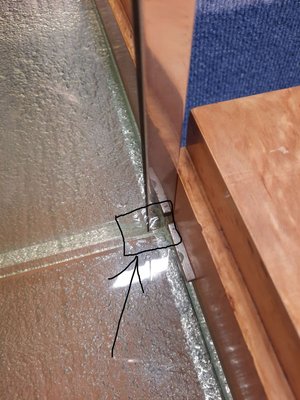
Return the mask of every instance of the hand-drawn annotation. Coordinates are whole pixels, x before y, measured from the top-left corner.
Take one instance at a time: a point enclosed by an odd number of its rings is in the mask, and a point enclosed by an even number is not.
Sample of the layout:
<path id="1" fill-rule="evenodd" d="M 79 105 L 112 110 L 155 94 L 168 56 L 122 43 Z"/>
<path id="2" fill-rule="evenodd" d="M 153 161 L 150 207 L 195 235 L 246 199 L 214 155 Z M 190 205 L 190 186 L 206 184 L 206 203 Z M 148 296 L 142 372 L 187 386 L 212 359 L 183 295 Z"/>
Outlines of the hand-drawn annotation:
<path id="1" fill-rule="evenodd" d="M 178 230 L 176 226 L 174 217 L 173 204 L 171 200 L 166 200 L 158 202 L 151 203 L 145 206 L 137 208 L 127 213 L 115 216 L 115 220 L 117 224 L 121 234 L 123 243 L 123 254 L 125 257 L 134 256 L 134 259 L 121 271 L 112 277 L 108 278 L 110 280 L 114 279 L 120 275 L 124 272 L 134 263 L 134 266 L 128 288 L 127 292 L 120 315 L 118 322 L 116 331 L 113 343 L 111 350 L 111 357 L 115 356 L 114 355 L 114 350 L 116 343 L 120 327 L 121 322 L 125 309 L 129 296 L 133 280 L 135 274 L 136 272 L 139 281 L 142 292 L 144 293 L 144 290 L 139 270 L 139 260 L 138 256 L 139 254 L 167 248 L 174 247 L 182 243 L 182 239 Z M 170 207 L 172 219 L 174 226 L 179 238 L 178 242 L 163 246 L 157 246 L 149 249 L 143 250 L 143 249 L 137 252 L 126 252 L 126 241 L 125 236 L 120 224 L 119 219 L 122 217 L 128 216 L 130 214 L 145 209 L 147 216 L 150 207 L 163 205 L 164 203 L 168 203 Z"/>

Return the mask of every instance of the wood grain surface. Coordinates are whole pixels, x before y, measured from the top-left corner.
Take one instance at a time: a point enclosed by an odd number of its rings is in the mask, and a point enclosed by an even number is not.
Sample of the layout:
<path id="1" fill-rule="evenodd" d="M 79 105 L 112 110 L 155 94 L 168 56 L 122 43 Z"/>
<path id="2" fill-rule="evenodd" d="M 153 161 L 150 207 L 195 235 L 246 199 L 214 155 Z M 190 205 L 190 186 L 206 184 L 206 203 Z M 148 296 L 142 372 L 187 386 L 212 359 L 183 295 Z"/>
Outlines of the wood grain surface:
<path id="1" fill-rule="evenodd" d="M 295 399 L 292 393 L 276 354 L 264 327 L 248 289 L 238 267 L 228 243 L 205 194 L 204 188 L 186 148 L 181 148 L 178 173 L 196 220 L 201 228 L 203 238 L 207 246 L 231 307 L 231 311 L 234 315 L 236 319 L 246 344 L 253 359 L 254 364 L 268 399 L 274 400 L 281 399 Z M 185 243 L 189 256 L 194 252 L 195 244 L 190 240 Z M 180 225 L 180 231 L 184 240 L 186 231 L 185 223 L 191 224 L 190 219 L 187 221 L 182 221 Z M 197 268 L 197 264 L 193 263 L 196 268 L 195 273 L 199 282 L 201 269 Z M 176 208 L 178 206 L 176 197 Z M 196 256 L 192 254 L 192 259 Z M 194 243 L 197 239 L 198 238 L 194 238 Z"/>
<path id="2" fill-rule="evenodd" d="M 192 111 L 195 124 L 189 135 L 189 153 L 203 183 L 206 192 L 244 277 L 245 281 L 260 313 L 261 317 L 290 383 L 296 395 L 300 396 L 300 382 L 298 378 L 298 367 L 300 355 L 299 335 L 300 331 L 300 274 L 299 270 L 300 248 L 300 208 L 300 193 L 299 189 L 300 179 L 300 87 L 298 87 L 197 108 Z"/>
<path id="3" fill-rule="evenodd" d="M 124 1 L 116 0 L 108 0 L 110 6 L 113 12 L 115 18 L 118 24 L 128 50 L 133 61 L 135 64 L 135 51 L 134 47 L 133 24 L 133 19 L 131 7 L 131 1 L 123 0 Z"/>

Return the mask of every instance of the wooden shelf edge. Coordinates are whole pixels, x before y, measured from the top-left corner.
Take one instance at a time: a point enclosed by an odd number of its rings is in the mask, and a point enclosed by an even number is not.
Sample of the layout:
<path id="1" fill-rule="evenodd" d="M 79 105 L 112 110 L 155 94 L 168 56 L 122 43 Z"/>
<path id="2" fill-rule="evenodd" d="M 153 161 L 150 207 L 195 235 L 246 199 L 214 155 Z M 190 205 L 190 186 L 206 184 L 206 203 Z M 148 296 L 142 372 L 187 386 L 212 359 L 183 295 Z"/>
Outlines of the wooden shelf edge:
<path id="1" fill-rule="evenodd" d="M 190 203 L 196 219 L 202 229 L 203 236 L 211 255 L 239 326 L 246 344 L 252 357 L 260 379 L 265 390 L 266 394 L 269 399 L 295 399 L 273 348 L 270 342 L 258 313 L 241 275 L 224 236 L 217 224 L 209 203 L 205 198 L 203 187 L 186 148 L 181 148 L 178 166 L 178 174 Z"/>
<path id="2" fill-rule="evenodd" d="M 118 0 L 108 0 L 108 2 L 111 8 L 117 23 L 118 23 L 121 32 L 123 36 L 124 40 L 129 52 L 133 62 L 134 62 L 135 65 L 135 54 L 133 34 L 133 29 L 130 21 L 124 8 L 122 3 Z"/>

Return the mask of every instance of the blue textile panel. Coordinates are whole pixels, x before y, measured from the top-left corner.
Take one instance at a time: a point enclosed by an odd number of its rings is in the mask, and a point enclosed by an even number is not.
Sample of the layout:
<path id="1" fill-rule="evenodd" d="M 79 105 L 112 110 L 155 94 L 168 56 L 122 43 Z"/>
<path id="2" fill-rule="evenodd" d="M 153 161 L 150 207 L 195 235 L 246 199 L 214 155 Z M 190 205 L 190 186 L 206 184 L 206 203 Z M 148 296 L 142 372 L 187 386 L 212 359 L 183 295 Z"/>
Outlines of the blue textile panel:
<path id="1" fill-rule="evenodd" d="M 182 144 L 185 145 L 188 114 L 192 107 L 299 85 L 300 85 L 300 0 L 197 0 L 197 7 L 193 40 L 185 119 L 183 129 Z"/>

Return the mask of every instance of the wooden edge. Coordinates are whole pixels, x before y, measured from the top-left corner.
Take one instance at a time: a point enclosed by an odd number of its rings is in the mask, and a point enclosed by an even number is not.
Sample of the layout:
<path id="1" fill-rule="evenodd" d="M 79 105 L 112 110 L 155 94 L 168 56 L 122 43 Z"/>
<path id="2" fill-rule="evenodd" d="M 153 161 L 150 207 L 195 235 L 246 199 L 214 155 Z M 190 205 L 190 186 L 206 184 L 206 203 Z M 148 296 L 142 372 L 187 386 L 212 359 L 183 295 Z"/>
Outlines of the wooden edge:
<path id="1" fill-rule="evenodd" d="M 132 4 L 134 0 L 120 0 L 120 1 L 122 4 L 128 18 L 131 24 L 133 23 L 133 15 Z"/>
<path id="2" fill-rule="evenodd" d="M 247 346 L 253 358 L 257 371 L 267 395 L 269 399 L 293 399 L 295 398 L 290 388 L 266 333 L 257 311 L 229 248 L 224 236 L 217 225 L 209 206 L 203 195 L 203 188 L 197 173 L 194 168 L 186 148 L 181 148 L 178 166 L 178 173 L 198 223 L 202 226 L 202 233 L 214 262 L 238 323 Z"/>
<path id="3" fill-rule="evenodd" d="M 136 75 L 136 67 L 133 61 L 134 54 L 130 54 L 128 47 L 128 43 L 125 42 L 122 29 L 116 19 L 110 4 L 110 0 L 95 0 L 95 4 L 97 8 L 109 42 L 119 74 L 127 95 L 127 97 L 137 124 L 139 127 L 139 116 L 138 93 Z M 133 43 L 133 39 L 132 37 L 131 43 Z"/>
<path id="4" fill-rule="evenodd" d="M 122 3 L 118 0 L 108 0 L 109 3 L 115 18 L 118 24 L 131 57 L 135 65 L 135 53 L 134 44 L 133 29 L 130 21 Z"/>
<path id="5" fill-rule="evenodd" d="M 226 194 L 228 189 L 222 175 L 222 171 L 216 163 L 209 150 L 208 145 L 200 133 L 198 120 L 194 119 L 194 111 L 191 117 L 190 138 L 193 145 L 188 146 L 188 151 L 205 189 L 207 195 L 222 228 L 243 277 L 263 322 L 264 326 L 291 387 L 295 394 L 300 393 L 299 369 L 299 360 L 300 356 L 299 339 L 296 326 L 291 318 L 290 311 L 284 304 L 284 294 L 289 295 L 288 289 L 289 285 L 285 286 L 286 292 L 280 290 L 280 285 L 276 286 L 270 275 L 256 244 L 260 245 L 259 240 L 254 243 L 254 235 L 250 234 L 239 211 L 239 207 L 243 207 L 243 200 L 239 204 L 230 196 Z M 247 164 L 247 185 L 243 188 L 242 199 L 247 188 L 252 200 L 248 203 L 249 219 L 262 226 L 258 233 L 264 231 L 263 236 L 269 237 L 267 232 L 269 224 L 271 226 L 271 217 L 262 224 L 255 216 L 255 209 L 261 210 L 263 206 L 259 201 L 255 202 L 255 191 L 259 184 L 251 186 L 252 179 L 248 181 L 251 169 Z M 275 246 L 276 250 L 270 252 L 277 261 L 280 257 L 280 249 Z M 274 199 L 271 192 L 271 207 L 275 204 Z M 268 249 L 274 249 L 270 244 L 277 241 L 271 239 Z M 261 215 L 262 221 L 265 216 L 266 207 Z M 296 282 L 293 274 L 292 282 Z M 267 131 L 264 127 L 264 137 Z M 274 234 L 271 230 L 270 237 Z M 250 209 L 253 203 L 253 211 Z M 285 271 L 286 276 L 289 271 Z M 277 258 L 276 251 L 279 253 Z"/>

